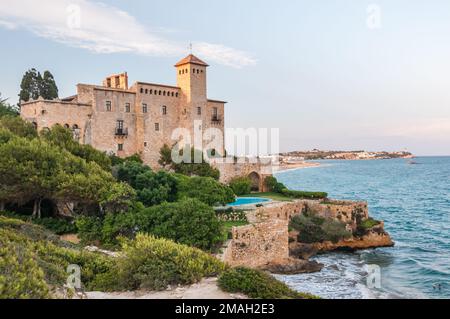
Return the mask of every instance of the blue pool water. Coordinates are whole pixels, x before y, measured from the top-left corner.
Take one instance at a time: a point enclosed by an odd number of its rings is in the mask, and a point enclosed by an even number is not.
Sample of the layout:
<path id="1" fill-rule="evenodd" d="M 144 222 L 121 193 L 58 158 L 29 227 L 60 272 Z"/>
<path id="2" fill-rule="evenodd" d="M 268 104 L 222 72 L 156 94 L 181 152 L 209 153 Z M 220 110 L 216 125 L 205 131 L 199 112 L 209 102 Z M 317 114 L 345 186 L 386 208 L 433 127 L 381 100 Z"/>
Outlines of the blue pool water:
<path id="1" fill-rule="evenodd" d="M 235 202 L 229 204 L 226 206 L 238 206 L 256 204 L 268 202 L 271 200 L 266 198 L 261 198 L 243 197 L 238 197 Z"/>
<path id="2" fill-rule="evenodd" d="M 361 200 L 368 200 L 370 213 L 374 218 L 384 220 L 386 229 L 396 243 L 395 247 L 349 253 L 329 253 L 315 258 L 326 265 L 321 273 L 290 276 L 280 276 L 280 278 L 299 290 L 308 291 L 329 298 L 450 298 L 450 157 L 424 157 L 415 159 L 418 165 L 410 165 L 406 159 L 362 161 L 320 161 L 323 166 L 277 173 L 276 177 L 292 189 L 327 191 L 331 198 Z M 368 289 L 365 284 L 366 267 L 369 263 L 381 266 L 381 289 Z"/>

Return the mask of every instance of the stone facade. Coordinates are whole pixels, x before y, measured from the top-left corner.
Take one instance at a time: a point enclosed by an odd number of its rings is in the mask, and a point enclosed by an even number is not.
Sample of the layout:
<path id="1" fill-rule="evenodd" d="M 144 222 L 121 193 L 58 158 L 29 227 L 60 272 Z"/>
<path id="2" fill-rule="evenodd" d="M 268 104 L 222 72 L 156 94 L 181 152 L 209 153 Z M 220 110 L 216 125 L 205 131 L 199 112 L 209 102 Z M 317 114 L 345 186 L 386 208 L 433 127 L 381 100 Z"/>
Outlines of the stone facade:
<path id="1" fill-rule="evenodd" d="M 193 145 L 194 131 L 204 134 L 206 129 L 213 127 L 222 132 L 222 147 L 215 151 L 224 154 L 224 106 L 226 102 L 207 99 L 207 64 L 191 54 L 175 65 L 177 80 L 177 86 L 138 82 L 128 88 L 128 77 L 126 73 L 113 75 L 106 78 L 100 86 L 96 85 L 78 84 L 76 95 L 63 99 L 49 101 L 41 99 L 21 103 L 21 114 L 22 118 L 35 124 L 38 130 L 46 129 L 58 124 L 72 129 L 76 138 L 82 143 L 89 144 L 100 150 L 123 157 L 139 153 L 146 164 L 158 169 L 159 151 L 164 144 L 172 145 L 179 142 L 181 138 L 172 139 L 172 134 L 175 129 L 184 129 L 191 135 L 190 140 L 185 136 L 181 137 L 185 144 Z M 200 141 L 202 149 L 207 142 Z"/>
<path id="2" fill-rule="evenodd" d="M 257 268 L 264 268 L 271 265 L 289 262 L 289 233 L 288 224 L 293 216 L 303 214 L 308 211 L 312 211 L 319 216 L 339 220 L 347 224 L 350 231 L 356 229 L 356 223 L 369 218 L 367 202 L 325 200 L 295 200 L 291 202 L 276 202 L 265 205 L 247 213 L 247 218 L 251 225 L 232 228 L 232 237 L 223 255 L 223 260 L 232 266 L 245 266 Z M 356 248 L 384 246 L 393 245 L 389 235 L 383 231 L 383 222 L 367 236 L 361 239 L 352 238 L 346 241 L 346 245 L 352 244 Z M 320 245 L 332 245 L 332 243 L 326 242 Z"/>

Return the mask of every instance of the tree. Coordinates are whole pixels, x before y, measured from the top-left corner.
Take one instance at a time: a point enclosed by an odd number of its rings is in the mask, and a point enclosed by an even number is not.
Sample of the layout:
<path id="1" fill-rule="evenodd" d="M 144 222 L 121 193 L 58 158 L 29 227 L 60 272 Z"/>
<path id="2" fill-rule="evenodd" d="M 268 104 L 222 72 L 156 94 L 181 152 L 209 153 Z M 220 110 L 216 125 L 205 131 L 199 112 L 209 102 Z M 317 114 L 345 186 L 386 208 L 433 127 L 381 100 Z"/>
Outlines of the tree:
<path id="1" fill-rule="evenodd" d="M 63 127 L 60 125 L 54 125 L 50 130 L 46 130 L 42 131 L 41 135 L 43 139 L 68 151 L 74 155 L 80 157 L 84 159 L 88 162 L 94 162 L 107 171 L 111 171 L 111 160 L 109 156 L 103 152 L 96 149 L 89 145 L 81 144 L 77 141 L 74 140 L 72 132 L 68 129 Z"/>
<path id="2" fill-rule="evenodd" d="M 218 169 L 214 168 L 208 163 L 205 161 L 203 152 L 201 150 L 197 150 L 193 148 L 190 149 L 191 155 L 189 162 L 174 163 L 171 157 L 171 152 L 170 148 L 165 144 L 160 151 L 160 157 L 159 164 L 165 167 L 169 167 L 177 173 L 189 176 L 196 176 L 211 177 L 219 181 L 220 176 L 220 172 Z M 192 163 L 196 157 L 201 159 L 201 163 Z M 189 152 L 189 148 L 186 150 L 182 150 L 180 156 L 185 151 Z"/>
<path id="3" fill-rule="evenodd" d="M 19 100 L 27 102 L 31 99 L 37 99 L 40 94 L 40 84 L 42 81 L 41 75 L 36 69 L 32 68 L 25 73 L 22 79 L 20 86 L 21 90 L 19 94 Z"/>
<path id="4" fill-rule="evenodd" d="M 38 135 L 36 130 L 34 126 L 30 123 L 23 120 L 19 117 L 15 116 L 14 117 L 10 116 L 0 117 L 0 128 L 6 129 L 6 130 L 10 131 L 13 135 L 30 139 L 36 138 Z"/>
<path id="5" fill-rule="evenodd" d="M 239 196 L 249 194 L 251 191 L 252 182 L 250 178 L 248 177 L 235 177 L 230 181 L 229 185 L 232 189 L 235 194 Z"/>
<path id="6" fill-rule="evenodd" d="M 45 71 L 42 78 L 40 85 L 40 94 L 44 99 L 48 100 L 52 100 L 58 98 L 58 89 L 55 81 L 53 76 L 50 71 Z"/>
<path id="7" fill-rule="evenodd" d="M 3 99 L 1 96 L 1 92 L 0 95 L 0 118 L 6 116 L 15 116 L 19 115 L 19 111 L 18 111 L 17 107 L 13 106 L 8 103 L 7 102 L 8 99 Z"/>
<path id="8" fill-rule="evenodd" d="M 26 102 L 31 99 L 36 100 L 41 96 L 45 99 L 53 99 L 58 98 L 58 89 L 55 81 L 53 75 L 49 71 L 45 71 L 43 76 L 34 68 L 27 71 L 24 75 L 21 82 L 21 90 L 19 94 L 20 101 L 24 101 Z"/>
<path id="9" fill-rule="evenodd" d="M 156 173 L 151 170 L 151 168 L 141 163 L 134 161 L 127 161 L 117 167 L 117 176 L 118 180 L 126 182 L 136 190 L 137 194 L 137 199 L 147 206 L 156 205 L 166 201 L 171 202 L 176 200 L 177 194 L 177 180 L 170 174 L 164 171 L 160 171 Z"/>
<path id="10" fill-rule="evenodd" d="M 235 199 L 233 191 L 230 187 L 222 184 L 214 179 L 210 177 L 188 177 L 181 175 L 178 176 L 179 192 L 179 198 L 195 198 L 211 206 L 226 205 L 226 204 L 234 201 Z"/>

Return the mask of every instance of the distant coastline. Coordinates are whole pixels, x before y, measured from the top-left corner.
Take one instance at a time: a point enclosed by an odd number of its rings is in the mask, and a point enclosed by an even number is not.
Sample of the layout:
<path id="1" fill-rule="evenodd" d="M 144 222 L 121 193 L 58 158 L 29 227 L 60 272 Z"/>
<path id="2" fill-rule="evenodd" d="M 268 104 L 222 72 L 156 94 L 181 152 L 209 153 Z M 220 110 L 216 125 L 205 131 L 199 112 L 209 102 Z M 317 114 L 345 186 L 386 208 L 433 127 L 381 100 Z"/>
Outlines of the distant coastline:
<path id="1" fill-rule="evenodd" d="M 412 153 L 405 151 L 388 152 L 384 151 L 374 151 L 376 152 L 360 150 L 354 151 L 337 151 L 321 150 L 316 149 L 309 151 L 293 151 L 279 154 L 280 162 L 283 166 L 286 163 L 298 163 L 302 162 L 306 160 L 364 160 L 383 159 L 406 158 L 413 158 L 415 157 Z"/>

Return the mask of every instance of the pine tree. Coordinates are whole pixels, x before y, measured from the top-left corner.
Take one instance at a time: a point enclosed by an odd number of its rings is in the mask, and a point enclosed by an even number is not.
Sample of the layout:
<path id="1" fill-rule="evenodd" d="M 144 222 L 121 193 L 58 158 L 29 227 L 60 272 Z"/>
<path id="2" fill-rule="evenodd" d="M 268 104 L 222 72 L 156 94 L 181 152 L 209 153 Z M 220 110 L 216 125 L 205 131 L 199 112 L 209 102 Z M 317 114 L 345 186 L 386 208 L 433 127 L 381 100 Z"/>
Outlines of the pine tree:
<path id="1" fill-rule="evenodd" d="M 47 100 L 52 100 L 58 98 L 58 89 L 55 81 L 53 76 L 50 71 L 45 71 L 42 79 L 40 92 L 42 97 Z"/>
<path id="2" fill-rule="evenodd" d="M 58 89 L 55 81 L 53 75 L 49 71 L 45 71 L 43 76 L 34 68 L 27 71 L 24 75 L 22 79 L 21 86 L 21 90 L 19 95 L 20 101 L 24 101 L 26 102 L 32 99 L 37 99 L 41 96 L 45 99 L 54 99 L 58 97 Z"/>

